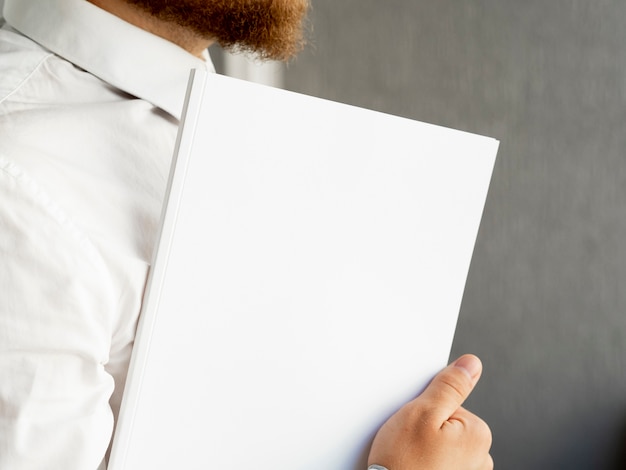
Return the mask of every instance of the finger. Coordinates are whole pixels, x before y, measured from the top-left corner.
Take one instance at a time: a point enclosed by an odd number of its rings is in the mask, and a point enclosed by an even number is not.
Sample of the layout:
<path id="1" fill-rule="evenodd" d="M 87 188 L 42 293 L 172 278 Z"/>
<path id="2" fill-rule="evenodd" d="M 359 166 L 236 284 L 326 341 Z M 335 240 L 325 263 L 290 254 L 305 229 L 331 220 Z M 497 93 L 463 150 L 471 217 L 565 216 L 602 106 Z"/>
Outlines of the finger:
<path id="1" fill-rule="evenodd" d="M 462 356 L 435 376 L 424 392 L 415 400 L 430 409 L 434 419 L 441 425 L 445 422 L 458 410 L 469 395 L 478 381 L 482 371 L 482 365 L 479 359 L 473 355 Z"/>
<path id="2" fill-rule="evenodd" d="M 461 407 L 445 422 L 443 426 L 452 427 L 464 433 L 464 440 L 475 449 L 479 449 L 487 453 L 492 446 L 492 433 L 487 423 L 478 416 Z"/>
<path id="3" fill-rule="evenodd" d="M 492 434 L 490 429 L 486 422 L 478 416 L 470 412 L 461 406 L 447 421 L 445 421 L 439 429 L 443 430 L 449 435 L 455 435 L 463 440 L 464 443 L 477 451 L 487 454 L 492 444 Z"/>
<path id="4" fill-rule="evenodd" d="M 454 425 L 458 422 L 465 428 L 469 426 L 476 420 L 480 419 L 474 414 L 466 409 L 462 405 L 449 416 L 447 421 L 442 424 L 446 424 Z"/>

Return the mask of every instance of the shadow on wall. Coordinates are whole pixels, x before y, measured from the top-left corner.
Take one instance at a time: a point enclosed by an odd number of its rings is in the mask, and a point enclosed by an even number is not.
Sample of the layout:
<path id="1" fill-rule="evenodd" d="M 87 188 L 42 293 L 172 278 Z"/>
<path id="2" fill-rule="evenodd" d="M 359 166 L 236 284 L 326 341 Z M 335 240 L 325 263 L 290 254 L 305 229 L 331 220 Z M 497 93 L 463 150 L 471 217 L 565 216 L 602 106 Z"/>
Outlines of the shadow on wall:
<path id="1" fill-rule="evenodd" d="M 549 456 L 544 464 L 548 463 L 550 467 L 541 467 L 551 470 L 555 469 L 582 470 L 626 470 L 626 409 L 595 408 L 595 415 L 591 416 L 585 412 L 572 414 L 570 422 L 562 423 L 563 428 L 562 441 L 556 435 L 554 441 L 549 444 L 552 452 L 548 451 Z"/>
<path id="2" fill-rule="evenodd" d="M 613 468 L 617 470 L 626 470 L 626 412 L 624 412 L 622 418 L 621 422 L 621 426 L 617 436 L 618 442 L 617 440 L 616 451 L 613 460 Z"/>

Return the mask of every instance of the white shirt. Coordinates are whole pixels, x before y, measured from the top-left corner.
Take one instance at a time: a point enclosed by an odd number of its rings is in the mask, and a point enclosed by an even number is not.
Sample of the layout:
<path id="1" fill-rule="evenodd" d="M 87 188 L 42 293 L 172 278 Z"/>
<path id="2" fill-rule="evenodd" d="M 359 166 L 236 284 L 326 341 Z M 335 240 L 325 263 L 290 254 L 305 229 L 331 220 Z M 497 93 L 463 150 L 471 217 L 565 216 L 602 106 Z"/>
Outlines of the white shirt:
<path id="1" fill-rule="evenodd" d="M 162 201 L 190 68 L 213 69 L 208 56 L 198 59 L 176 46 L 127 23 L 83 0 L 4 0 L 5 25 L 0 29 L 0 287 L 0 469 L 34 469 L 85 470 L 103 468 L 122 392 L 160 213 Z"/>

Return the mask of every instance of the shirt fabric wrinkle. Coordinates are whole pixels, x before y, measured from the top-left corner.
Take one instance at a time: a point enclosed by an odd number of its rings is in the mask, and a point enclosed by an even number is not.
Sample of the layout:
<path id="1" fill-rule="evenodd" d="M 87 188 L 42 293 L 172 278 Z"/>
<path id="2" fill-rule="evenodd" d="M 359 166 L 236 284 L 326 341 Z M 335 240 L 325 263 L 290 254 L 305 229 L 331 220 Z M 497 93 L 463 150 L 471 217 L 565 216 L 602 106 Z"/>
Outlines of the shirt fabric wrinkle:
<path id="1" fill-rule="evenodd" d="M 0 467 L 15 470 L 42 468 L 69 470 L 106 469 L 106 455 L 121 399 L 157 228 L 189 72 L 193 67 L 213 71 L 208 54 L 199 59 L 175 45 L 131 25 L 84 0 L 5 0 L 0 25 L 0 266 L 0 378 Z"/>

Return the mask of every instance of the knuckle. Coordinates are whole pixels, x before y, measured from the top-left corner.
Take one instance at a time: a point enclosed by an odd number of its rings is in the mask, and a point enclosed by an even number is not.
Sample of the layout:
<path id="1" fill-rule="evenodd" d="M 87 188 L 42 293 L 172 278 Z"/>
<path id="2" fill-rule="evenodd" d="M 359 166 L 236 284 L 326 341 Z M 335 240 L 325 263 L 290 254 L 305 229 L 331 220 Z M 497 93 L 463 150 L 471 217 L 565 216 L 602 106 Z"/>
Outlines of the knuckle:
<path id="1" fill-rule="evenodd" d="M 488 447 L 490 448 L 493 441 L 493 436 L 490 428 L 487 423 L 483 420 L 479 418 L 479 422 L 478 431 L 479 433 L 482 437 L 484 442 L 488 443 Z"/>
<path id="2" fill-rule="evenodd" d="M 483 449 L 489 450 L 491 447 L 493 439 L 492 433 L 490 428 L 486 422 L 477 416 L 473 414 L 473 421 L 471 425 L 471 432 L 475 437 L 476 443 L 480 445 Z"/>

